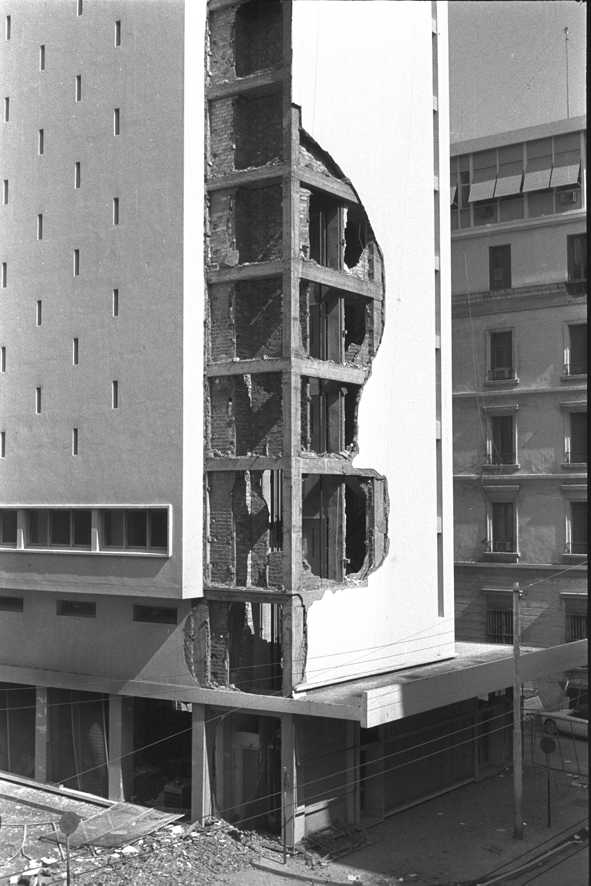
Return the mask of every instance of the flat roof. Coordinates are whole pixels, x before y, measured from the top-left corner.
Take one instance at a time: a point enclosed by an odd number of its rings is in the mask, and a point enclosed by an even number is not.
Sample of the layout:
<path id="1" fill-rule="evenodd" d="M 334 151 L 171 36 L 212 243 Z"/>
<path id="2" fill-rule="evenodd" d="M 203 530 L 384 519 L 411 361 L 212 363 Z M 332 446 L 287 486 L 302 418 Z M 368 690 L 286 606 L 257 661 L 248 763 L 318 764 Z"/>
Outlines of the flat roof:
<path id="1" fill-rule="evenodd" d="M 450 145 L 450 153 L 452 157 L 508 145 L 577 131 L 586 130 L 586 115 L 576 116 L 538 125 L 494 134 L 472 139 L 455 142 Z"/>

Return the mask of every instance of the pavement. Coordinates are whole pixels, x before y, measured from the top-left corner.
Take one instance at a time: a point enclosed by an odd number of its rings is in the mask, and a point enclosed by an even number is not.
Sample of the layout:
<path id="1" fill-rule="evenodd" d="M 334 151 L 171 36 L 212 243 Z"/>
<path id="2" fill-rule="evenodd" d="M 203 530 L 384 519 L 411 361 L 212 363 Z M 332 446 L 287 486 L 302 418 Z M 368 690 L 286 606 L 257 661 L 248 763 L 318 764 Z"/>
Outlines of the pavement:
<path id="1" fill-rule="evenodd" d="M 554 847 L 564 838 L 588 824 L 588 780 L 586 776 L 564 771 L 550 771 L 551 797 L 551 828 L 547 824 L 547 773 L 542 767 L 527 767 L 524 774 L 523 818 L 526 823 L 523 840 L 513 839 L 513 803 L 512 774 L 510 770 L 468 785 L 395 815 L 367 831 L 368 843 L 362 848 L 337 860 L 312 867 L 300 856 L 289 860 L 285 868 L 279 859 L 261 858 L 259 868 L 225 876 L 218 881 L 225 886 L 270 886 L 306 884 L 385 886 L 404 883 L 420 886 L 454 886 L 458 884 L 474 884 L 497 873 L 497 885 L 523 886 L 527 883 L 546 886 L 581 886 L 589 881 L 587 843 L 577 844 L 548 858 L 543 865 L 516 878 L 502 875 Z"/>

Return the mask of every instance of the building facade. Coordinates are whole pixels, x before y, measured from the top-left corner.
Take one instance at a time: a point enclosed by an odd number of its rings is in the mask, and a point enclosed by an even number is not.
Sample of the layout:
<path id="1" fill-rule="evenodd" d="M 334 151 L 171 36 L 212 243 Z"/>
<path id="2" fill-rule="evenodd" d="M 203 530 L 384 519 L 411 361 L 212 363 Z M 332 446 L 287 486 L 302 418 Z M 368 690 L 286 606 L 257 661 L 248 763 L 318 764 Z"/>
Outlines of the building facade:
<path id="1" fill-rule="evenodd" d="M 332 821 L 382 815 L 404 802 L 475 776 L 476 746 L 501 757 L 507 732 L 506 702 L 477 700 L 511 684 L 507 654 L 493 649 L 488 670 L 454 645 L 451 449 L 451 335 L 448 189 L 446 5 L 213 0 L 208 4 L 130 0 L 31 3 L 2 0 L 1 246 L 0 507 L 0 768 L 28 777 L 122 798 L 282 829 L 289 843 Z M 438 729 L 437 762 L 423 781 L 412 757 L 398 766 L 383 762 L 432 739 Z M 362 71 L 385 92 L 370 102 Z M 203 46 L 206 51 L 206 116 L 203 124 Z M 412 427 L 412 435 L 391 432 L 395 420 Z M 494 712 L 504 725 L 483 728 Z M 384 101 L 397 109 L 385 122 Z"/>
<path id="2" fill-rule="evenodd" d="M 545 647 L 586 637 L 588 524 L 587 519 L 587 341 L 586 298 L 587 276 L 585 119 L 577 118 L 452 145 L 451 155 L 455 529 L 457 637 L 503 643 L 512 642 L 512 583 L 529 589 L 522 605 L 522 635 L 524 643 Z"/>

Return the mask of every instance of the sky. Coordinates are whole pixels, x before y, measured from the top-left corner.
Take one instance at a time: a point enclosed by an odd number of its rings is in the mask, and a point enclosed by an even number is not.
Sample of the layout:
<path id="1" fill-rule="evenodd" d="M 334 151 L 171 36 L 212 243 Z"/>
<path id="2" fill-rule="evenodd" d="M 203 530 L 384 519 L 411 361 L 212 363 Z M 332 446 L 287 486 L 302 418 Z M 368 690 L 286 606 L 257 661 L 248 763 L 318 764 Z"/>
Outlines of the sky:
<path id="1" fill-rule="evenodd" d="M 569 105 L 571 118 L 585 113 L 586 4 L 570 0 L 450 0 L 449 9 L 451 140 L 458 141 L 566 118 L 566 73 L 564 27 L 568 27 Z"/>

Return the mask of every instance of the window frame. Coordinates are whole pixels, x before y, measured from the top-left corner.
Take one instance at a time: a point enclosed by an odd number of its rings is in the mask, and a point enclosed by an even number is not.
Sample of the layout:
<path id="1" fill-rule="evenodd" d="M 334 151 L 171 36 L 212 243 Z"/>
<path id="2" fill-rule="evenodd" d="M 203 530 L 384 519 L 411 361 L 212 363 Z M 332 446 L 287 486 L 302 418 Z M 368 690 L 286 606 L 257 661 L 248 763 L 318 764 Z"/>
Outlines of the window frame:
<path id="1" fill-rule="evenodd" d="M 567 282 L 572 283 L 581 283 L 586 282 L 588 275 L 588 269 L 586 265 L 587 247 L 588 244 L 586 232 L 579 232 L 579 233 L 567 235 L 566 241 L 567 245 Z M 583 243 L 581 249 L 583 261 L 578 264 L 583 270 L 583 276 L 579 276 L 574 273 L 575 268 L 578 266 L 575 260 L 575 255 L 577 248 L 579 242 Z"/>
<path id="2" fill-rule="evenodd" d="M 563 367 L 562 380 L 577 379 L 581 379 L 586 377 L 588 370 L 588 325 L 586 321 L 581 319 L 580 321 L 566 322 L 562 324 L 563 336 Z M 580 368 L 576 362 L 574 367 L 572 340 L 571 329 L 574 327 L 584 327 L 585 331 L 585 366 Z"/>
<path id="3" fill-rule="evenodd" d="M 507 290 L 512 288 L 512 267 L 511 244 L 497 244 L 489 246 L 489 290 L 492 292 L 498 292 Z M 495 281 L 495 270 L 496 270 L 494 258 L 498 255 L 503 255 L 503 268 L 502 266 L 503 275 L 502 284 Z"/>
<path id="4" fill-rule="evenodd" d="M 587 487 L 586 483 L 564 483 L 560 488 L 563 496 L 564 518 L 564 542 L 562 559 L 567 562 L 580 563 L 586 562 L 588 554 L 573 551 L 573 545 L 574 525 L 572 504 L 584 504 L 587 513 L 588 512 L 587 491 Z"/>
<path id="5" fill-rule="evenodd" d="M 587 457 L 583 462 L 572 461 L 572 415 L 576 413 L 587 413 L 587 404 L 586 400 L 578 400 L 576 401 L 562 402 L 560 405 L 563 417 L 563 458 L 561 466 L 563 469 L 567 469 L 583 471 L 587 471 Z"/>
<path id="6" fill-rule="evenodd" d="M 517 371 L 518 356 L 516 336 L 514 327 L 494 327 L 485 331 L 486 341 L 486 375 L 485 384 L 497 386 L 513 386 L 519 383 Z M 493 335 L 511 334 L 511 367 L 493 367 Z M 508 370 L 507 374 L 503 377 L 494 378 L 493 373 L 503 370 Z"/>
<path id="7" fill-rule="evenodd" d="M 518 502 L 519 484 L 497 484 L 493 485 L 486 485 L 482 487 L 483 494 L 485 498 L 485 530 L 483 560 L 503 562 L 518 562 L 520 557 L 519 544 L 519 521 Z M 494 504 L 512 504 L 513 530 L 513 545 L 516 550 L 510 551 L 495 550 L 494 509 Z"/>

